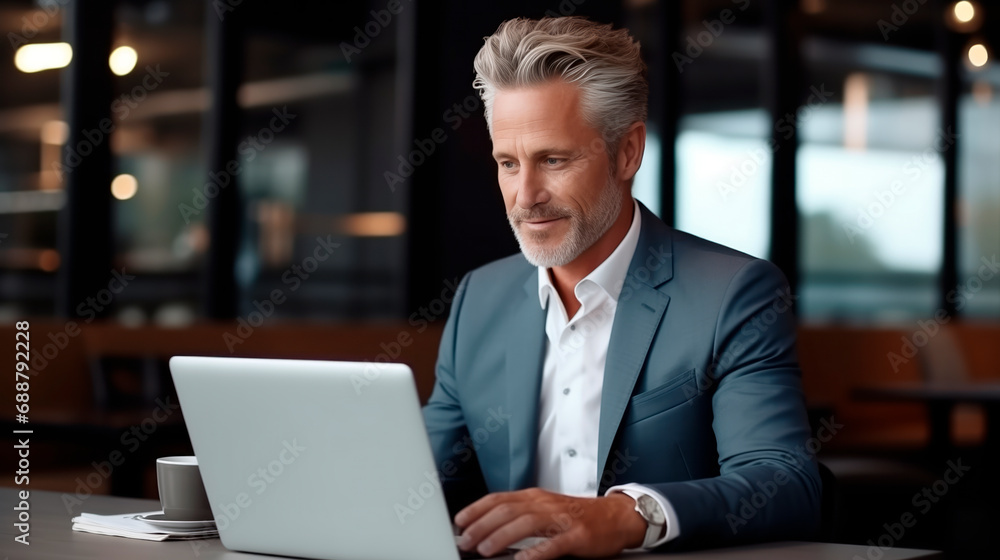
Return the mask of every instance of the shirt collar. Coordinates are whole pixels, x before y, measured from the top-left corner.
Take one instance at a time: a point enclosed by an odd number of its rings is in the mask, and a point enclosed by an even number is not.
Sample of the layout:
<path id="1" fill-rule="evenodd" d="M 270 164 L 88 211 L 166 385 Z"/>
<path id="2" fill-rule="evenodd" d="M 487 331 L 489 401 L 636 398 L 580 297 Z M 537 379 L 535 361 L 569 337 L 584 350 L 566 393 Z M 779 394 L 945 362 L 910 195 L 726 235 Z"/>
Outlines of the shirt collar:
<path id="1" fill-rule="evenodd" d="M 641 225 L 640 209 L 637 202 L 633 198 L 633 218 L 629 229 L 625 236 L 613 252 L 604 261 L 577 284 L 574 291 L 578 292 L 581 285 L 589 281 L 605 291 L 616 303 L 621 292 L 628 269 L 638 242 Z M 539 290 L 539 301 L 542 308 L 546 309 L 550 295 L 556 292 L 547 268 L 538 266 Z"/>

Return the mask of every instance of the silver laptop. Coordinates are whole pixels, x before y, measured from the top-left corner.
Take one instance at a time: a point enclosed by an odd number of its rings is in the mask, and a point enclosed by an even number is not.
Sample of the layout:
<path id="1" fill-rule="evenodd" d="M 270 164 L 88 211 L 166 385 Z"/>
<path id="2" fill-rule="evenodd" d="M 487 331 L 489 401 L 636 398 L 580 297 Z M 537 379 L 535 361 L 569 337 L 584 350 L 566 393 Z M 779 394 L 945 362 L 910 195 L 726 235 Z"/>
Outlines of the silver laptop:
<path id="1" fill-rule="evenodd" d="M 171 373 L 223 545 L 233 550 L 331 560 L 458 560 L 459 554 L 428 439 L 411 370 L 404 364 L 196 357 L 177 356 L 170 360 Z"/>

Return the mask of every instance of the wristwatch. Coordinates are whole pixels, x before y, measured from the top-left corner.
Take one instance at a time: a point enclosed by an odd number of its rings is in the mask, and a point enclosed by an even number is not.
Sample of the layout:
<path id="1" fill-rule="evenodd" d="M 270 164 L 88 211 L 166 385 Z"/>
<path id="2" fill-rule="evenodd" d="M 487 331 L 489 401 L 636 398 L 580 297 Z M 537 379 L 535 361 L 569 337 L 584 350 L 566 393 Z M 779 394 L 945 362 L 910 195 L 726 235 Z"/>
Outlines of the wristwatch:
<path id="1" fill-rule="evenodd" d="M 651 548 L 654 543 L 663 537 L 666 529 L 666 519 L 664 513 L 655 498 L 645 493 L 622 490 L 636 501 L 635 511 L 638 512 L 647 523 L 647 530 L 642 544 L 642 548 Z"/>

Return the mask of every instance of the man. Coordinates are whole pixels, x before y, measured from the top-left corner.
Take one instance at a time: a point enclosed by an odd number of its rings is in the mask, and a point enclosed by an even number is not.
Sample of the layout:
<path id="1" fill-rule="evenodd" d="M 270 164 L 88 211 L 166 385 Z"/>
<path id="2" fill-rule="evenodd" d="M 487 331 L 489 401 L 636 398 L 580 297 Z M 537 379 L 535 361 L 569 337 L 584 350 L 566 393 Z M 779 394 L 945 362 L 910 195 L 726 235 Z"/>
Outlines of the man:
<path id="1" fill-rule="evenodd" d="M 815 459 L 802 451 L 809 434 L 794 347 L 794 321 L 785 277 L 770 263 L 669 228 L 630 196 L 630 188 L 644 151 L 647 85 L 638 46 L 626 32 L 575 17 L 506 21 L 477 54 L 475 66 L 508 217 L 523 252 L 472 271 L 461 281 L 441 342 L 434 391 L 423 412 L 448 502 L 462 531 L 459 547 L 489 556 L 528 536 L 549 537 L 518 558 L 615 555 L 625 549 L 675 548 L 767 539 L 808 538 L 818 526 L 820 486 Z"/>

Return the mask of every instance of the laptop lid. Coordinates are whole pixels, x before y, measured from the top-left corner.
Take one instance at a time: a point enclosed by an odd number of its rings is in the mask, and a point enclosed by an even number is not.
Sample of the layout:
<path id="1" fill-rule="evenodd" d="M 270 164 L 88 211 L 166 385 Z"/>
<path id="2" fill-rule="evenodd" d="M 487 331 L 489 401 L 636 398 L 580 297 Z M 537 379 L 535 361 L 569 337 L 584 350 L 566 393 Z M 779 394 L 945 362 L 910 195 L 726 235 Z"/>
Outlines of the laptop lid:
<path id="1" fill-rule="evenodd" d="M 459 556 L 423 420 L 411 369 L 402 364 L 177 356 L 170 359 L 170 370 L 223 545 L 234 550 L 333 560 L 457 560 Z"/>

